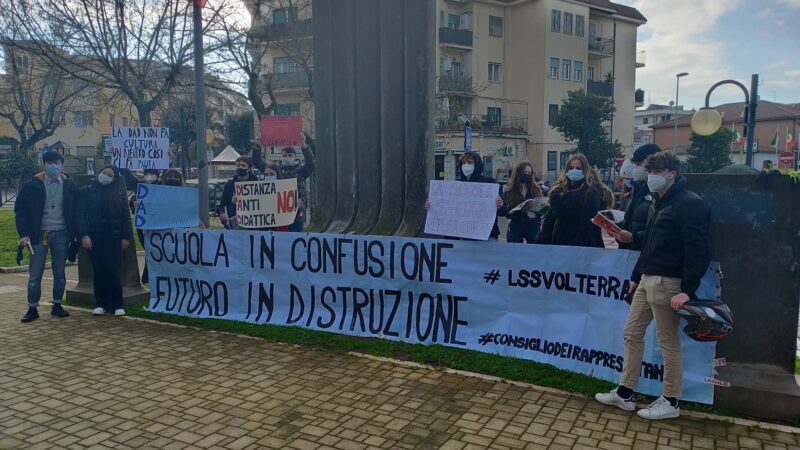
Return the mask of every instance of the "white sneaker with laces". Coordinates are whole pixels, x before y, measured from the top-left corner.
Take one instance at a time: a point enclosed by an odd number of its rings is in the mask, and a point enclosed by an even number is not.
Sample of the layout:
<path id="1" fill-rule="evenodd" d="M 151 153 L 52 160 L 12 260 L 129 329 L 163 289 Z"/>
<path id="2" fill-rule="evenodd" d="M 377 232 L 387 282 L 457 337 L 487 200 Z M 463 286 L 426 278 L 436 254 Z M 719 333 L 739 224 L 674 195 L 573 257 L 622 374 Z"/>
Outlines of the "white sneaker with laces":
<path id="1" fill-rule="evenodd" d="M 680 409 L 679 406 L 673 407 L 665 397 L 661 396 L 646 408 L 638 411 L 637 415 L 642 418 L 652 420 L 675 418 L 679 417 L 680 413 Z"/>
<path id="2" fill-rule="evenodd" d="M 98 307 L 94 309 L 92 313 L 95 315 L 103 315 L 105 312 L 104 308 Z"/>
<path id="3" fill-rule="evenodd" d="M 617 387 L 608 393 L 599 393 L 595 394 L 595 399 L 599 402 L 609 406 L 613 406 L 617 407 L 626 411 L 635 411 L 635 402 L 632 395 L 628 400 L 622 398 L 617 392 Z"/>
<path id="4" fill-rule="evenodd" d="M 126 314 L 125 310 L 120 308 L 121 309 L 116 309 L 114 313 L 115 316 L 125 316 Z"/>

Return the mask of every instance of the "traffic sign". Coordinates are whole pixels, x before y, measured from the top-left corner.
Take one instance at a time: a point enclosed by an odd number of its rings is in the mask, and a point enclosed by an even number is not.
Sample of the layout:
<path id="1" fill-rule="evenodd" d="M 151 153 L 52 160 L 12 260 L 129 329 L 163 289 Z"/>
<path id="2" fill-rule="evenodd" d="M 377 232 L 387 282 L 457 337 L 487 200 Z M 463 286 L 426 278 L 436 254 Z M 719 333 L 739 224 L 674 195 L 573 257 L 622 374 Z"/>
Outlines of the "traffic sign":
<path id="1" fill-rule="evenodd" d="M 784 152 L 780 154 L 779 159 L 779 166 L 782 168 L 791 168 L 794 162 L 794 154 L 790 152 Z"/>

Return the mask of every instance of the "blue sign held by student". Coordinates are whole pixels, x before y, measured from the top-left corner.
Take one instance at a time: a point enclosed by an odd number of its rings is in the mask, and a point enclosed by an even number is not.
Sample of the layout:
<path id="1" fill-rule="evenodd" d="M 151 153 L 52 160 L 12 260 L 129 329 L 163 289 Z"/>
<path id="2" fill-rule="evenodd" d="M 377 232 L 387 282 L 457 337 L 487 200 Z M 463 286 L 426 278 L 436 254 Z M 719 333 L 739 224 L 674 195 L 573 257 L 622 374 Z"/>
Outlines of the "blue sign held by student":
<path id="1" fill-rule="evenodd" d="M 197 227 L 199 223 L 199 214 L 198 191 L 194 188 L 157 185 L 151 185 L 140 183 L 137 187 L 137 204 L 135 212 L 135 225 L 137 229 L 150 230 Z"/>

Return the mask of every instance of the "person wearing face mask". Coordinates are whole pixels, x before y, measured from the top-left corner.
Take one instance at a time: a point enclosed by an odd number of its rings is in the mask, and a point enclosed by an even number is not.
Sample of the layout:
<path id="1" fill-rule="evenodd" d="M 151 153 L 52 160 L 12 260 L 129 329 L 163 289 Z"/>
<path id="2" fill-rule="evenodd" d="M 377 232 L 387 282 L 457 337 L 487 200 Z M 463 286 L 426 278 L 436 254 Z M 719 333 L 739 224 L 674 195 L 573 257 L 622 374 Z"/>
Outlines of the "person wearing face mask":
<path id="1" fill-rule="evenodd" d="M 258 181 L 258 177 L 252 173 L 253 165 L 252 160 L 246 156 L 242 156 L 236 159 L 236 172 L 233 178 L 226 183 L 224 187 L 222 197 L 219 204 L 217 212 L 223 225 L 229 229 L 239 229 L 235 219 L 236 213 L 235 186 L 235 182 Z"/>
<path id="2" fill-rule="evenodd" d="M 68 313 L 61 304 L 66 284 L 65 269 L 69 246 L 75 234 L 75 215 L 78 190 L 75 184 L 62 173 L 64 158 L 60 153 L 50 151 L 43 155 L 44 171 L 37 174 L 22 186 L 14 206 L 16 228 L 19 236 L 19 246 L 32 248 L 34 252 L 30 255 L 27 294 L 28 310 L 20 322 L 27 323 L 39 318 L 38 306 L 41 295 L 41 282 L 44 272 L 48 250 L 51 256 L 53 279 L 53 303 L 51 314 L 56 317 L 68 317 Z"/>
<path id="3" fill-rule="evenodd" d="M 647 186 L 647 172 L 643 165 L 646 158 L 661 151 L 660 147 L 655 144 L 645 144 L 635 150 L 631 159 L 623 164 L 621 175 L 626 178 L 626 188 L 629 193 L 623 222 L 621 228 L 635 234 L 639 234 L 640 238 L 628 243 L 619 242 L 619 249 L 641 250 L 641 238 L 645 230 L 650 209 L 654 198 Z"/>
<path id="4" fill-rule="evenodd" d="M 583 154 L 575 153 L 569 157 L 562 173 L 549 193 L 550 209 L 543 219 L 542 228 L 536 243 L 555 245 L 593 247 L 604 248 L 601 229 L 590 221 L 599 211 L 614 206 L 614 196 L 610 189 L 604 184 Z"/>
<path id="5" fill-rule="evenodd" d="M 460 173 L 457 181 L 481 183 L 492 183 L 498 185 L 498 195 L 495 200 L 497 211 L 495 217 L 494 224 L 489 237 L 489 241 L 497 241 L 499 234 L 499 230 L 497 217 L 506 217 L 507 211 L 502 196 L 502 186 L 499 185 L 494 178 L 483 176 L 483 160 L 477 152 L 469 151 L 463 154 L 459 159 L 460 167 Z M 431 207 L 429 200 L 426 200 L 424 207 L 427 212 Z"/>
<path id="6" fill-rule="evenodd" d="M 538 184 L 534 182 L 532 165 L 528 162 L 522 162 L 516 166 L 512 173 L 505 196 L 505 209 L 510 211 L 526 200 L 544 196 Z M 529 213 L 532 204 L 522 210 L 507 214 L 509 219 L 506 241 L 510 243 L 523 243 L 534 244 L 539 231 L 540 220 L 538 216 L 530 217 Z"/>
<path id="7" fill-rule="evenodd" d="M 679 318 L 674 312 L 691 299 L 695 299 L 695 293 L 710 263 L 709 237 L 710 208 L 698 195 L 686 188 L 686 179 L 680 175 L 681 160 L 667 152 L 660 152 L 649 157 L 644 164 L 648 174 L 647 185 L 656 198 L 647 222 L 646 231 L 640 236 L 625 230 L 613 236 L 621 242 L 641 241 L 641 252 L 632 276 L 630 292 L 634 294 L 624 331 L 624 363 L 618 387 L 608 393 L 601 393 L 594 396 L 599 402 L 629 411 L 636 409 L 631 395 L 638 385 L 644 348 L 644 338 L 650 322 L 655 319 L 656 338 L 664 360 L 663 393 L 657 400 L 636 414 L 645 419 L 663 419 L 679 417 L 680 413 L 678 398 L 682 395 L 683 365 L 679 334 Z"/>
<path id="8" fill-rule="evenodd" d="M 109 311 L 118 316 L 125 315 L 122 293 L 120 273 L 122 254 L 130 245 L 132 238 L 131 218 L 125 192 L 121 185 L 119 168 L 108 164 L 99 173 L 93 183 L 81 189 L 81 197 L 78 203 L 77 226 L 78 235 L 81 236 L 81 245 L 88 253 L 92 262 L 95 300 L 97 305 L 92 314 L 101 315 Z"/>

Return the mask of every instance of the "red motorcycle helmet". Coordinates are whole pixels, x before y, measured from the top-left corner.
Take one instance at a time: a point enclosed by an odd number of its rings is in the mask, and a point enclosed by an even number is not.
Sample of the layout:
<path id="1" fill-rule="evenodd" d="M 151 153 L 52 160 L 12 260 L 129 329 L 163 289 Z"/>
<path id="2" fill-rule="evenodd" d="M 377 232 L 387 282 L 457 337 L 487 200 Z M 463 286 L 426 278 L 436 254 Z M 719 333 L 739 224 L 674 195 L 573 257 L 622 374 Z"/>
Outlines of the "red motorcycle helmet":
<path id="1" fill-rule="evenodd" d="M 723 303 L 715 301 L 705 300 L 696 300 L 685 303 L 676 313 L 681 318 L 686 319 L 687 324 L 682 330 L 692 339 L 703 342 L 718 341 L 727 337 L 733 330 L 733 315 L 729 307 Z"/>

